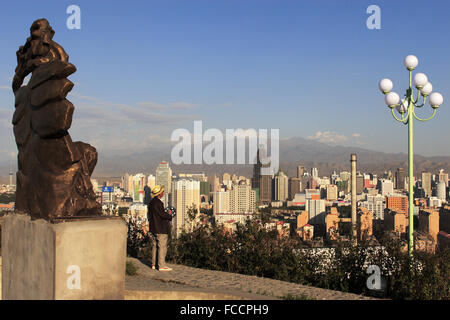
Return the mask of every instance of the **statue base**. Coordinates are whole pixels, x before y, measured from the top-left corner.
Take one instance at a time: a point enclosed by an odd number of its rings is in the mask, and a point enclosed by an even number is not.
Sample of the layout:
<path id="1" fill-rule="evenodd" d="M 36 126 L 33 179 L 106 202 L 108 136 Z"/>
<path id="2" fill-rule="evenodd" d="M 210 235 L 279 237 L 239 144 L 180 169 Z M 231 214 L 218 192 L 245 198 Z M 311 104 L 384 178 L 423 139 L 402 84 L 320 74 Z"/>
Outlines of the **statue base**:
<path id="1" fill-rule="evenodd" d="M 56 219 L 50 222 L 42 219 L 32 220 L 28 215 L 14 213 L 4 217 L 2 223 L 2 299 L 7 300 L 26 300 L 30 299 L 63 300 L 73 299 L 77 300 L 94 299 L 99 300 L 124 299 L 125 279 L 126 249 L 127 227 L 120 217 L 101 217 Z"/>

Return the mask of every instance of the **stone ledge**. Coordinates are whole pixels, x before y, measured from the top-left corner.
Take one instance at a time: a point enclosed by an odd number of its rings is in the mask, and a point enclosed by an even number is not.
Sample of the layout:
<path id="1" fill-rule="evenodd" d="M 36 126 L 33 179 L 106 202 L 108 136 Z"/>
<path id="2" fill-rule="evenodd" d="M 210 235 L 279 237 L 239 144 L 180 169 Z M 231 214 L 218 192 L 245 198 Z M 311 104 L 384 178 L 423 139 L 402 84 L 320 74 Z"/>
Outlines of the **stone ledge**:
<path id="1" fill-rule="evenodd" d="M 127 258 L 127 260 L 132 262 L 138 269 L 138 275 L 126 277 L 126 288 L 129 290 L 143 290 L 141 291 L 159 290 L 160 283 L 183 285 L 205 290 L 236 295 L 231 292 L 237 292 L 254 295 L 258 295 L 270 299 L 285 298 L 289 296 L 300 299 L 329 300 L 378 300 L 375 298 L 360 295 L 302 285 L 278 280 L 225 272 L 201 269 L 179 265 L 167 264 L 174 270 L 169 272 L 162 272 L 152 269 L 144 262 L 134 258 Z"/>

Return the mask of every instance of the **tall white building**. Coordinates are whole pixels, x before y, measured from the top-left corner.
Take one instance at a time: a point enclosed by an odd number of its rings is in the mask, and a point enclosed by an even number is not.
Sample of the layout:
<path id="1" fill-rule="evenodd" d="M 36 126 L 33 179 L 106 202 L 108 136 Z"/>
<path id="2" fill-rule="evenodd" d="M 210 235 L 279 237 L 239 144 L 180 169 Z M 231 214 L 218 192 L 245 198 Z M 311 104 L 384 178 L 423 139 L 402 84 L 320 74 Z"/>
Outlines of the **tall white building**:
<path id="1" fill-rule="evenodd" d="M 308 213 L 309 217 L 309 222 L 313 224 L 321 224 L 325 223 L 325 200 L 321 199 L 319 200 L 307 199 L 305 208 Z"/>
<path id="2" fill-rule="evenodd" d="M 444 181 L 439 181 L 437 185 L 437 198 L 441 200 L 442 202 L 446 202 L 446 186 Z"/>
<path id="3" fill-rule="evenodd" d="M 374 220 L 375 219 L 384 219 L 384 208 L 385 210 L 384 198 L 383 196 L 378 194 L 379 195 L 367 195 L 366 197 L 366 201 L 361 201 L 360 206 L 365 208 L 372 212 Z"/>
<path id="4" fill-rule="evenodd" d="M 444 182 L 446 187 L 448 187 L 449 184 L 448 183 L 449 179 L 448 174 L 447 172 L 446 174 L 442 168 L 439 173 L 439 182 Z"/>
<path id="5" fill-rule="evenodd" d="M 311 174 L 312 178 L 317 179 L 318 177 L 318 169 L 314 167 L 314 168 L 311 169 Z"/>
<path id="6" fill-rule="evenodd" d="M 177 238 L 183 229 L 188 230 L 192 227 L 188 224 L 189 219 L 188 214 L 188 209 L 195 205 L 196 210 L 197 210 L 196 214 L 199 215 L 200 201 L 200 183 L 198 180 L 190 179 L 178 179 L 173 182 L 173 187 L 172 204 L 176 209 L 177 213 L 173 222 L 174 230 L 174 234 Z"/>
<path id="7" fill-rule="evenodd" d="M 147 186 L 151 187 L 149 188 L 152 189 L 153 189 L 156 184 L 156 177 L 154 175 L 150 174 L 147 179 Z"/>
<path id="8" fill-rule="evenodd" d="M 230 213 L 230 192 L 228 191 L 215 191 L 217 192 L 213 192 L 213 212 L 214 214 L 223 213 Z"/>
<path id="9" fill-rule="evenodd" d="M 230 202 L 229 209 L 230 207 L 230 212 L 235 213 L 254 213 L 256 210 L 256 192 L 250 188 L 251 186 L 244 184 L 239 184 L 237 185 L 233 185 L 230 191 L 230 197 L 229 195 Z"/>
<path id="10" fill-rule="evenodd" d="M 337 200 L 338 196 L 338 189 L 336 185 L 328 185 L 327 184 L 326 189 L 327 200 L 332 200 L 330 201 Z"/>
<path id="11" fill-rule="evenodd" d="M 232 186 L 231 190 L 225 191 L 223 190 L 213 193 L 213 214 L 252 214 L 256 212 L 256 192 L 250 186 L 243 182 Z"/>
<path id="12" fill-rule="evenodd" d="M 163 197 L 161 199 L 164 204 L 165 207 L 168 206 L 169 201 L 169 194 L 171 193 L 172 177 L 172 171 L 168 163 L 164 161 L 159 163 L 156 169 L 155 181 L 156 185 L 164 186 L 165 190 Z"/>
<path id="13" fill-rule="evenodd" d="M 382 180 L 381 183 L 381 190 L 382 196 L 390 195 L 394 193 L 394 185 L 392 181 L 390 180 Z"/>

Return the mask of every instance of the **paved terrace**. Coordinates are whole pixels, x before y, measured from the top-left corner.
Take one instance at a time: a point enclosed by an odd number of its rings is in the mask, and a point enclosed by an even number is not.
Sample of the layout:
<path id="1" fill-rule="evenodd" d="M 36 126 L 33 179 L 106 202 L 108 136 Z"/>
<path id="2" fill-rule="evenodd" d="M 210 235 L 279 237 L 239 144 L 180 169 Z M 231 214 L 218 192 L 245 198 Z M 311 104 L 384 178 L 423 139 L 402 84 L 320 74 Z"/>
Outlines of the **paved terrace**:
<path id="1" fill-rule="evenodd" d="M 304 299 L 327 300 L 372 300 L 374 298 L 353 294 L 307 286 L 271 279 L 225 272 L 200 269 L 179 265 L 167 264 L 174 270 L 169 272 L 161 272 L 157 270 L 153 270 L 145 263 L 137 259 L 131 258 L 126 259 L 130 261 L 138 268 L 137 275 L 131 276 L 126 276 L 126 282 L 127 298 L 140 299 L 139 295 L 133 295 L 132 292 L 153 291 L 158 291 L 162 299 L 173 299 L 163 293 L 168 291 L 177 292 L 205 292 L 205 299 L 225 298 L 226 299 L 284 299 L 289 296 L 295 298 Z M 186 299 L 203 299 L 198 294 L 196 298 L 192 296 L 184 297 Z M 182 295 L 173 298 L 179 299 L 183 299 Z M 151 298 L 157 299 L 156 292 Z"/>
<path id="2" fill-rule="evenodd" d="M 225 272 L 200 269 L 179 265 L 167 264 L 174 270 L 169 272 L 161 272 L 157 270 L 152 270 L 148 265 L 137 259 L 127 257 L 127 261 L 131 261 L 137 268 L 137 274 L 133 276 L 126 276 L 125 293 L 125 299 L 142 300 L 182 300 L 186 299 L 193 300 L 221 300 L 225 299 L 229 300 L 244 299 L 263 300 L 284 299 L 289 296 L 293 298 L 323 300 L 371 300 L 375 298 L 312 287 L 271 279 Z M 1 292 L 1 256 L 0 258 L 0 294 Z"/>

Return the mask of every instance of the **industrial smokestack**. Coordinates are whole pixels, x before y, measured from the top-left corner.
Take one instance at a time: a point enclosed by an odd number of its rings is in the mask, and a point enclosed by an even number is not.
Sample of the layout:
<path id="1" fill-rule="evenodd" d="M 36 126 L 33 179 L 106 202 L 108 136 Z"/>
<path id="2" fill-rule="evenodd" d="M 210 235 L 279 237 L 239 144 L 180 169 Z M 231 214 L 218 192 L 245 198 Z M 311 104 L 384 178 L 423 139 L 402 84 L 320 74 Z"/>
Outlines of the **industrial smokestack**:
<path id="1" fill-rule="evenodd" d="M 357 211 L 356 204 L 356 171 L 357 159 L 356 154 L 351 154 L 351 216 L 352 228 L 353 236 L 356 236 L 356 221 L 357 217 L 356 216 Z"/>

